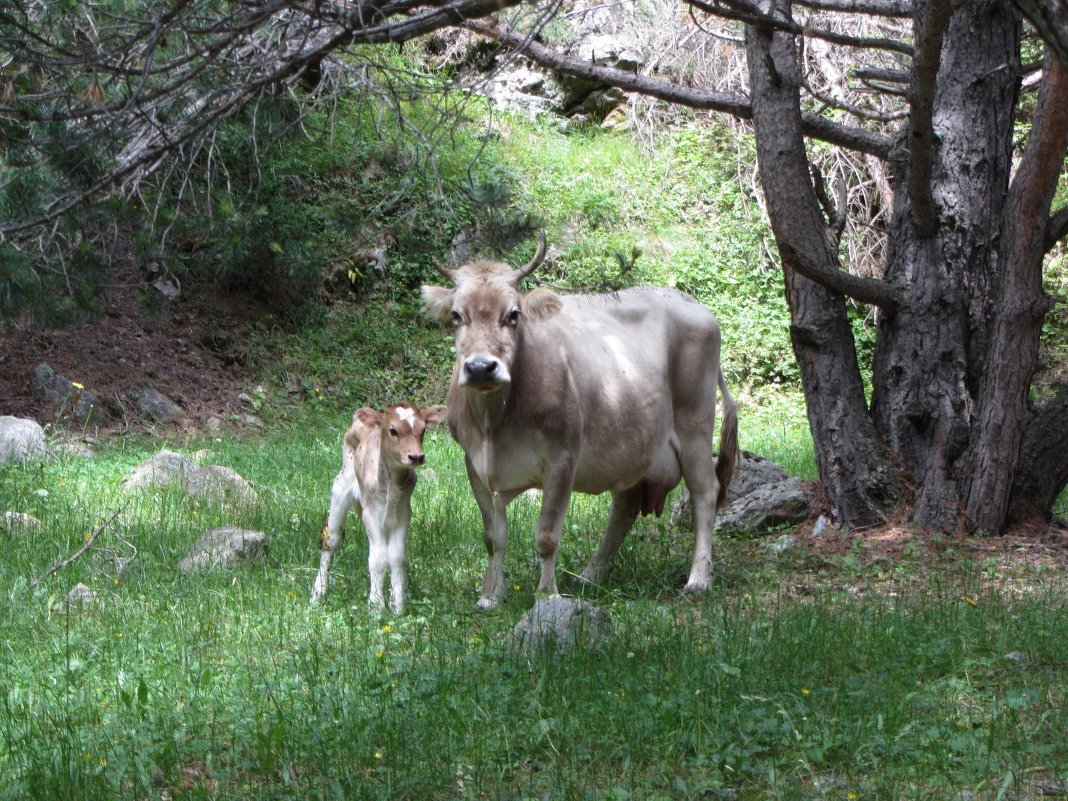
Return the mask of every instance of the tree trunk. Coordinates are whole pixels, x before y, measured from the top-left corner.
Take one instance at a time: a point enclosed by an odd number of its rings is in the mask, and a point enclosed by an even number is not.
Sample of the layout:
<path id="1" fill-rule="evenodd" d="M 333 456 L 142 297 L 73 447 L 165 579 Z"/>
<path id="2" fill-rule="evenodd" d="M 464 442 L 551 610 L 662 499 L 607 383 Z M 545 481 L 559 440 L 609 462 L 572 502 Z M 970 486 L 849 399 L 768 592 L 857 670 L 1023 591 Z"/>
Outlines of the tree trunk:
<path id="1" fill-rule="evenodd" d="M 1042 289 L 1042 272 L 1048 212 L 1064 162 L 1068 139 L 1068 72 L 1048 50 L 1043 81 L 1030 137 L 1009 191 L 999 263 L 990 350 L 980 383 L 973 443 L 963 471 L 962 494 L 968 525 L 973 530 L 998 534 L 1005 525 L 1024 429 L 1032 416 L 1027 399 L 1038 355 L 1042 320 L 1053 305 Z"/>
<path id="2" fill-rule="evenodd" d="M 878 432 L 910 475 L 915 491 L 913 520 L 926 529 L 957 530 L 962 521 L 957 482 L 974 432 L 973 420 L 987 409 L 977 408 L 984 371 L 1001 367 L 990 363 L 992 313 L 997 290 L 998 248 L 1001 243 L 1011 161 L 1020 25 L 1014 9 L 995 0 L 974 0 L 955 9 L 939 46 L 937 79 L 932 88 L 930 151 L 925 152 L 923 139 L 912 129 L 896 164 L 896 206 L 890 229 L 886 280 L 901 286 L 906 298 L 896 313 L 884 315 L 879 323 L 873 379 L 873 412 Z M 920 31 L 936 6 L 918 8 Z M 929 172 L 929 180 L 918 187 L 914 179 L 917 168 Z M 924 223 L 926 214 L 934 214 L 934 227 Z"/>
<path id="3" fill-rule="evenodd" d="M 770 220 L 780 251 L 792 320 L 791 341 L 799 364 L 821 481 L 837 522 L 850 527 L 864 527 L 884 520 L 884 510 L 896 500 L 899 489 L 893 470 L 884 457 L 869 416 L 844 297 L 799 274 L 795 260 L 798 252 L 821 264 L 837 264 L 838 258 L 809 173 L 801 122 L 797 52 L 793 35 L 748 25 L 746 41 L 759 168 Z M 788 16 L 788 5 L 776 10 Z"/>
<path id="4" fill-rule="evenodd" d="M 1047 521 L 1051 518 L 1052 507 L 1059 494 L 1068 483 L 1068 386 L 1063 386 L 1055 397 L 1045 403 L 1033 417 L 1025 432 L 1020 450 L 1020 459 L 1012 494 L 1011 519 L 1023 519 L 1036 516 Z"/>

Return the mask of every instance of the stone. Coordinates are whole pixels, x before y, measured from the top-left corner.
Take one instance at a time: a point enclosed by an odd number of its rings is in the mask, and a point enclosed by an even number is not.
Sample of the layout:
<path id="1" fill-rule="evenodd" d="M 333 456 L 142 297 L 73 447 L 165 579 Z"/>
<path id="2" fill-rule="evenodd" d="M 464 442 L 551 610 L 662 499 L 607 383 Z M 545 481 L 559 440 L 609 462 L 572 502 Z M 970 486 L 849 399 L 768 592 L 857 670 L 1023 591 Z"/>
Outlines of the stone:
<path id="1" fill-rule="evenodd" d="M 100 399 L 90 391 L 54 371 L 48 363 L 42 362 L 35 368 L 32 384 L 33 394 L 41 400 L 51 404 L 59 417 L 68 418 L 80 425 L 90 424 L 94 417 L 98 419 L 106 419 L 109 414 Z"/>
<path id="2" fill-rule="evenodd" d="M 213 465 L 201 466 L 183 455 L 164 449 L 150 459 L 135 467 L 122 483 L 125 490 L 147 489 L 178 484 L 188 497 L 220 500 L 229 498 L 244 503 L 256 502 L 257 495 L 252 485 L 235 471 L 225 466 Z"/>
<path id="3" fill-rule="evenodd" d="M 6 511 L 0 518 L 0 530 L 12 535 L 37 533 L 43 530 L 43 525 L 41 520 L 30 514 L 22 512 Z"/>
<path id="4" fill-rule="evenodd" d="M 43 457 L 47 451 L 44 429 L 34 420 L 5 415 L 0 417 L 0 465 L 12 462 L 24 462 Z"/>
<path id="5" fill-rule="evenodd" d="M 206 532 L 194 545 L 188 554 L 180 561 L 179 570 L 183 573 L 214 569 L 220 567 L 229 567 L 263 558 L 268 553 L 268 539 L 266 533 L 237 527 L 220 527 Z"/>
<path id="6" fill-rule="evenodd" d="M 511 640 L 512 647 L 523 656 L 532 657 L 547 647 L 555 648 L 559 652 L 568 652 L 576 648 L 594 648 L 614 633 L 610 617 L 606 611 L 581 599 L 558 596 L 547 599 L 539 599 L 534 606 L 514 627 Z"/>
<path id="7" fill-rule="evenodd" d="M 98 603 L 98 596 L 92 589 L 83 583 L 78 583 L 67 593 L 66 600 L 68 607 L 85 607 L 92 606 Z"/>
<path id="8" fill-rule="evenodd" d="M 130 395 L 139 410 L 145 417 L 159 421 L 167 421 L 179 417 L 182 413 L 181 407 L 153 387 L 148 387 L 142 390 L 131 391 Z"/>
<path id="9" fill-rule="evenodd" d="M 746 534 L 761 533 L 769 529 L 785 525 L 795 525 L 807 520 L 812 511 L 801 479 L 790 476 L 783 468 L 771 461 L 757 455 L 745 452 L 741 456 L 722 508 L 717 511 L 715 530 L 721 534 Z M 684 487 L 673 506 L 670 521 L 673 527 L 684 529 L 692 528 L 692 509 L 688 492 Z"/>

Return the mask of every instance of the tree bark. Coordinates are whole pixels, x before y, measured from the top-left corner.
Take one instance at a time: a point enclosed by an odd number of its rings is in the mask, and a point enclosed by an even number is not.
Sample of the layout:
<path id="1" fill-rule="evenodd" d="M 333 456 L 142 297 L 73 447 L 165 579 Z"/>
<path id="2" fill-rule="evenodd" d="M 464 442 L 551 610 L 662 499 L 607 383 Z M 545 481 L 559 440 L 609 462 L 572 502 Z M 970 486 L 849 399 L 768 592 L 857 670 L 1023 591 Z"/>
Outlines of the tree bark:
<path id="1" fill-rule="evenodd" d="M 968 525 L 973 531 L 1000 533 L 1005 525 L 1024 429 L 1030 418 L 1028 395 L 1038 355 L 1042 320 L 1053 305 L 1041 287 L 1047 217 L 1068 148 L 1068 73 L 1050 49 L 1045 59 L 1045 74 L 1030 137 L 1009 191 L 996 287 L 992 297 L 995 307 L 989 355 L 980 383 L 973 443 L 963 471 L 962 494 Z"/>
<path id="2" fill-rule="evenodd" d="M 955 8 L 939 47 L 938 68 L 930 116 L 934 137 L 909 137 L 895 160 L 895 209 L 890 228 L 886 279 L 902 287 L 905 298 L 899 310 L 880 319 L 873 377 L 873 412 L 877 430 L 909 475 L 915 490 L 913 520 L 924 529 L 957 530 L 962 524 L 957 482 L 971 439 L 979 387 L 988 359 L 997 259 L 1010 172 L 1020 30 L 1019 19 L 1013 8 L 992 0 L 974 0 Z M 914 170 L 929 173 L 928 186 L 917 186 Z M 934 214 L 934 231 L 923 219 Z M 926 19 L 926 10 L 921 3 L 916 15 Z"/>
<path id="3" fill-rule="evenodd" d="M 838 258 L 809 173 L 800 112 L 800 80 L 796 45 L 793 34 L 749 24 L 745 33 L 759 169 L 772 228 L 782 257 L 787 299 L 792 318 L 791 340 L 800 368 L 821 481 L 837 522 L 856 529 L 883 521 L 885 509 L 900 495 L 895 475 L 878 442 L 868 412 L 844 297 L 804 276 L 799 270 L 799 256 L 822 265 L 838 265 Z M 787 3 L 774 10 L 788 15 Z"/>
<path id="4" fill-rule="evenodd" d="M 1051 519 L 1053 504 L 1068 483 L 1068 386 L 1063 386 L 1055 397 L 1038 409 L 1025 430 L 1020 450 L 1019 466 L 1013 488 L 1009 519 L 1017 520 L 1036 516 L 1047 521 Z"/>

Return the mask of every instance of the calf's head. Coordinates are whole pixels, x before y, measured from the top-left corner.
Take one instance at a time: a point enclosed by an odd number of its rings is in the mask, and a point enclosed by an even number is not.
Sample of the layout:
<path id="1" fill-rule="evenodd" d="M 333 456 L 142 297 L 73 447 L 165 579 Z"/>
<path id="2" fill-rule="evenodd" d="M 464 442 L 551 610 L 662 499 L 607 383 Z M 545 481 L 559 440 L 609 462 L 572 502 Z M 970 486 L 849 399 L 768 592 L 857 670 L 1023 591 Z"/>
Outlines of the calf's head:
<path id="1" fill-rule="evenodd" d="M 377 430 L 380 436 L 381 450 L 384 459 L 390 467 L 416 467 L 424 463 L 423 438 L 426 430 L 445 420 L 446 406 L 433 406 L 423 411 L 413 404 L 402 403 L 393 405 L 380 412 L 370 408 L 361 408 L 354 414 L 351 434 L 357 441 L 363 441 L 370 431 Z"/>
<path id="2" fill-rule="evenodd" d="M 544 319 L 557 313 L 561 307 L 560 298 L 550 290 L 540 288 L 524 294 L 518 290 L 519 281 L 540 266 L 545 254 L 545 238 L 543 232 L 536 255 L 523 269 L 514 269 L 500 262 L 476 262 L 454 270 L 441 270 L 453 283 L 452 287 L 422 286 L 423 310 L 433 318 L 452 321 L 455 329 L 455 345 L 457 357 L 456 378 L 458 385 L 470 390 L 491 392 L 511 383 L 511 371 L 524 321 Z"/>

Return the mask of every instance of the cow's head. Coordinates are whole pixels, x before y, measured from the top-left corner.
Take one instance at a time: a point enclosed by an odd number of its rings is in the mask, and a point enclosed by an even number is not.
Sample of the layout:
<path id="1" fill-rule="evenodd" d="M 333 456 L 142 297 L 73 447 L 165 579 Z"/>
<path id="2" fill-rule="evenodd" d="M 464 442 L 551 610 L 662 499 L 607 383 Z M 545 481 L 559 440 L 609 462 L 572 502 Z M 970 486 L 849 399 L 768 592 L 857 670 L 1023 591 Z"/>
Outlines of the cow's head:
<path id="1" fill-rule="evenodd" d="M 414 467 L 424 464 L 423 438 L 426 429 L 434 426 L 444 420 L 447 410 L 445 406 L 433 406 L 423 411 L 413 404 L 395 404 L 380 412 L 370 408 L 361 408 L 355 412 L 350 432 L 358 441 L 363 440 L 369 431 L 377 429 L 380 433 L 382 454 L 390 467 L 401 466 Z"/>
<path id="2" fill-rule="evenodd" d="M 486 392 L 494 391 L 511 382 L 511 370 L 523 320 L 541 320 L 556 314 L 561 308 L 560 298 L 550 290 L 539 288 L 524 294 L 518 290 L 519 281 L 540 266 L 545 254 L 545 239 L 543 231 L 535 257 L 524 267 L 518 270 L 497 262 L 476 262 L 454 270 L 441 270 L 453 283 L 454 287 L 422 286 L 423 309 L 433 318 L 453 321 L 457 359 L 457 383 L 464 388 Z"/>

